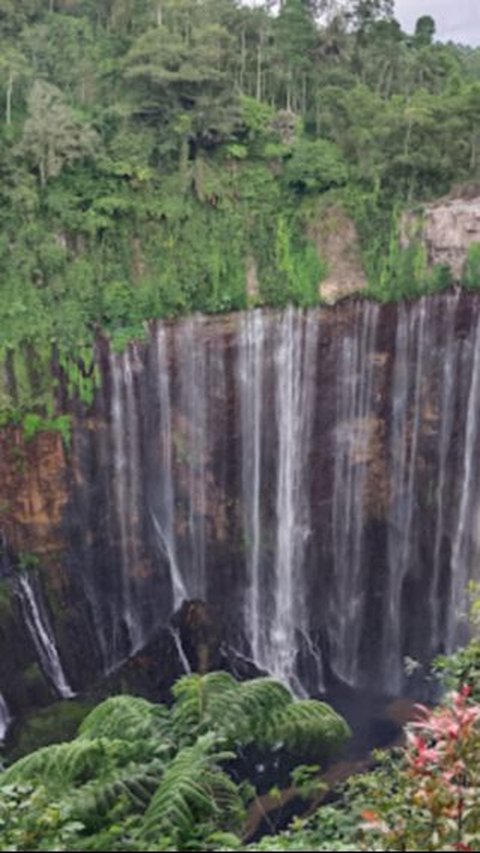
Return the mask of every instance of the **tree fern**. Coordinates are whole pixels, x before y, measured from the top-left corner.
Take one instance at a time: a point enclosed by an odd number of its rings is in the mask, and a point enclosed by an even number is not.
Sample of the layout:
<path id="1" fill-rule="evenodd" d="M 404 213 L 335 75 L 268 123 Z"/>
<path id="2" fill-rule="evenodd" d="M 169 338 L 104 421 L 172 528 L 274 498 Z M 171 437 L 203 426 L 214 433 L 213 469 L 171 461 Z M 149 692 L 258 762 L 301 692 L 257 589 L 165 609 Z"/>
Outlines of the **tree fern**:
<path id="1" fill-rule="evenodd" d="M 88 738 L 99 738 L 103 737 L 134 741 L 155 738 L 166 732 L 169 715 L 168 709 L 161 705 L 155 705 L 142 698 L 124 695 L 110 698 L 98 705 L 83 721 L 79 730 L 79 735 Z"/>
<path id="2" fill-rule="evenodd" d="M 343 744 L 351 734 L 350 730 L 346 722 L 329 706 L 314 700 L 303 700 L 292 703 L 278 714 L 271 731 L 265 733 L 264 742 L 268 744 L 272 739 L 272 734 L 277 741 L 283 743 L 288 750 L 295 754 L 302 753 L 308 750 L 312 754 L 331 754 Z"/>
<path id="3" fill-rule="evenodd" d="M 253 794 L 245 795 L 225 770 L 237 756 L 233 749 L 253 742 L 265 751 L 280 744 L 293 754 L 328 754 L 350 734 L 347 725 L 331 708 L 314 700 L 296 701 L 286 687 L 268 678 L 239 683 L 227 673 L 211 673 L 204 676 L 195 675 L 182 678 L 173 689 L 175 701 L 171 710 L 131 696 L 114 697 L 99 705 L 83 722 L 76 740 L 43 748 L 20 760 L 0 776 L 0 800 L 10 790 L 22 796 L 21 790 L 42 791 L 59 823 L 59 840 L 66 833 L 69 838 L 69 849 L 103 850 L 118 849 L 201 849 L 213 830 L 239 833 L 244 813 L 243 802 Z M 33 794 L 27 807 L 25 826 L 38 825 L 38 805 Z"/>
<path id="4" fill-rule="evenodd" d="M 289 690 L 279 682 L 270 678 L 260 678 L 238 684 L 238 711 L 240 719 L 243 723 L 242 727 L 242 743 L 254 741 L 264 742 L 270 745 L 274 743 L 277 738 L 277 733 L 275 727 L 276 720 L 285 710 L 291 706 L 294 700 Z"/>
<path id="5" fill-rule="evenodd" d="M 123 744 L 103 738 L 92 740 L 85 740 L 79 738 L 71 742 L 45 747 L 21 759 L 1 775 L 1 786 L 26 782 L 41 781 L 49 787 L 63 787 L 74 784 L 82 784 L 104 771 L 114 752 L 120 755 Z M 114 749 L 119 745 L 121 749 Z"/>
<path id="6" fill-rule="evenodd" d="M 130 765 L 111 774 L 109 778 L 92 780 L 70 795 L 64 798 L 63 804 L 69 811 L 73 819 L 81 821 L 88 830 L 96 828 L 114 807 L 118 807 L 119 801 L 124 803 L 123 813 L 136 810 L 143 813 L 147 808 L 153 795 L 159 786 L 165 767 L 163 763 L 158 760 L 146 765 Z"/>
<path id="7" fill-rule="evenodd" d="M 163 834 L 171 835 L 179 844 L 190 836 L 199 825 L 215 816 L 217 826 L 227 829 L 240 828 L 243 812 L 242 801 L 237 787 L 221 768 L 221 764 L 234 756 L 230 753 L 218 751 L 215 736 L 210 734 L 200 737 L 193 746 L 186 747 L 179 752 L 168 768 L 147 810 L 139 835 L 145 841 L 153 840 Z"/>
<path id="8" fill-rule="evenodd" d="M 280 742 L 292 751 L 302 751 L 309 746 L 318 751 L 331 751 L 351 735 L 346 724 L 329 706 L 314 700 L 296 701 L 285 686 L 270 678 L 264 678 L 238 683 L 227 673 L 211 673 L 204 676 L 195 675 L 182 678 L 174 688 L 176 703 L 172 712 L 172 727 L 175 737 L 182 742 L 192 742 L 199 734 L 209 731 L 216 731 L 231 747 L 257 742 L 259 746 L 268 747 Z"/>

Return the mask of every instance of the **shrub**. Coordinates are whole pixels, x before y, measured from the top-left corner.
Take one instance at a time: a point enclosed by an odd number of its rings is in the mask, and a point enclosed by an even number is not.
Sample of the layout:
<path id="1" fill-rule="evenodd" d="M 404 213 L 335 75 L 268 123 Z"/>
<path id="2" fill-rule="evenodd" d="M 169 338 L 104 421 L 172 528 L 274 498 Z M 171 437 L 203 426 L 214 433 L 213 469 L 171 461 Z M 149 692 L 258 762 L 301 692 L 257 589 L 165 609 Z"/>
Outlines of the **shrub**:
<path id="1" fill-rule="evenodd" d="M 332 188 L 342 186 L 347 182 L 347 170 L 346 165 L 339 150 L 335 144 L 323 139 L 312 141 L 303 139 L 295 146 L 292 156 L 286 163 L 284 177 L 288 186 L 299 192 L 324 192 Z"/>

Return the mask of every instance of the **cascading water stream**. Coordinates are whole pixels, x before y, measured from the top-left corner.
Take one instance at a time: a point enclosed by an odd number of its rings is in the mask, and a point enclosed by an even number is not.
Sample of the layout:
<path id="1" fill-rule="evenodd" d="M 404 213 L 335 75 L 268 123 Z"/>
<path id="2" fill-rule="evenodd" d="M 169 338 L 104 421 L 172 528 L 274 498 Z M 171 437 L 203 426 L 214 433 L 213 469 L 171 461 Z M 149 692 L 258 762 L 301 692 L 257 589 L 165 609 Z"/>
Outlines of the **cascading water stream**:
<path id="1" fill-rule="evenodd" d="M 246 610 L 246 623 L 249 628 L 249 637 L 253 658 L 259 663 L 265 658 L 265 623 L 263 610 L 261 564 L 262 531 L 261 516 L 262 452 L 263 378 L 265 335 L 265 318 L 261 310 L 244 313 L 240 323 L 239 350 L 239 389 L 241 408 L 242 438 L 242 477 L 243 517 L 248 584 Z"/>
<path id="2" fill-rule="evenodd" d="M 174 628 L 170 628 L 170 632 L 173 639 L 178 656 L 180 662 L 183 670 L 184 674 L 188 675 L 192 674 L 192 669 L 190 663 L 183 647 L 183 646 L 179 630 Z"/>
<path id="3" fill-rule="evenodd" d="M 150 507 L 150 514 L 160 551 L 166 555 L 169 565 L 173 596 L 174 610 L 178 609 L 187 597 L 187 591 L 178 562 L 175 531 L 175 503 L 172 458 L 172 416 L 170 386 L 170 377 L 168 367 L 167 332 L 164 326 L 158 325 L 156 332 L 156 356 L 157 388 L 160 416 L 159 426 L 160 436 L 160 470 L 155 491 L 156 507 Z"/>
<path id="4" fill-rule="evenodd" d="M 203 330 L 204 318 L 200 315 L 196 315 L 180 324 L 176 334 L 176 344 L 178 360 L 180 393 L 180 409 L 185 418 L 185 444 L 183 451 L 186 457 L 188 476 L 188 526 L 190 545 L 188 573 L 188 591 L 190 597 L 205 598 L 206 590 L 206 538 L 205 525 L 206 503 L 206 471 L 207 437 L 206 433 L 208 393 L 206 357 Z"/>
<path id="5" fill-rule="evenodd" d="M 135 571 L 140 567 L 139 541 L 140 505 L 140 469 L 138 412 L 134 389 L 134 375 L 142 368 L 135 347 L 127 349 L 122 355 L 112 354 L 110 362 L 112 382 L 111 424 L 114 453 L 114 486 L 115 506 L 118 519 L 121 572 L 121 584 L 123 604 L 122 620 L 127 630 L 130 654 L 138 651 L 145 643 L 147 638 L 144 630 L 142 608 Z"/>
<path id="6" fill-rule="evenodd" d="M 303 573 L 305 550 L 310 533 L 310 509 L 308 491 L 308 464 L 314 400 L 316 360 L 316 347 L 318 327 L 314 313 L 308 314 L 289 308 L 285 312 L 277 331 L 279 337 L 276 354 L 276 414 L 278 433 L 277 495 L 276 504 L 277 522 L 274 570 L 274 603 L 269 630 L 269 642 L 267 652 L 267 668 L 275 676 L 297 688 L 296 660 L 298 647 L 297 632 L 308 634 L 308 612 L 305 599 L 305 585 Z"/>
<path id="7" fill-rule="evenodd" d="M 401 691 L 403 680 L 402 633 L 402 590 L 410 565 L 412 525 L 416 495 L 415 490 L 415 478 L 417 467 L 417 451 L 422 410 L 422 386 L 425 381 L 424 367 L 425 347 L 426 303 L 423 298 L 413 310 L 407 311 L 403 305 L 399 305 L 392 393 L 391 486 L 391 512 L 389 520 L 388 561 L 382 635 L 383 683 L 394 696 Z M 413 390 L 410 398 L 410 386 L 413 378 Z M 410 419 L 410 401 L 412 406 Z"/>
<path id="8" fill-rule="evenodd" d="M 456 529 L 452 547 L 451 566 L 452 564 L 450 598 L 448 613 L 446 647 L 449 652 L 459 643 L 465 642 L 468 638 L 469 598 L 468 581 L 479 574 L 478 569 L 480 561 L 480 470 L 479 449 L 480 427 L 480 318 L 478 319 L 473 344 L 473 360 L 465 430 L 464 451 L 461 479 L 461 492 Z"/>
<path id="9" fill-rule="evenodd" d="M 68 682 L 62 666 L 51 627 L 42 603 L 28 577 L 21 572 L 16 579 L 16 586 L 22 605 L 25 621 L 36 649 L 44 672 L 55 688 L 60 697 L 66 699 L 71 698 L 75 695 Z"/>
<path id="10" fill-rule="evenodd" d="M 238 336 L 238 379 L 242 432 L 241 460 L 242 480 L 242 497 L 247 587 L 245 614 L 246 630 L 253 657 L 259 667 L 287 683 L 298 692 L 304 692 L 297 674 L 297 660 L 300 642 L 304 640 L 307 646 L 309 632 L 303 572 L 306 546 L 310 533 L 310 518 L 308 462 L 315 395 L 316 350 L 318 331 L 317 316 L 290 308 L 273 320 L 267 312 L 253 311 L 242 316 Z M 275 429 L 277 442 L 276 461 L 275 536 L 272 555 L 265 547 L 264 540 L 271 537 L 265 521 L 266 508 L 261 504 L 265 493 L 263 481 L 263 437 L 265 428 Z M 275 426 L 264 421 L 264 394 L 273 381 L 275 389 Z M 267 341 L 273 352 L 267 352 Z"/>
<path id="11" fill-rule="evenodd" d="M 444 539 L 446 519 L 448 512 L 448 455 L 454 426 L 457 373 L 459 366 L 459 346 L 455 338 L 455 321 L 458 304 L 458 294 L 446 296 L 444 310 L 445 322 L 444 339 L 446 343 L 439 404 L 440 414 L 440 432 L 438 458 L 438 483 L 436 493 L 436 517 L 431 594 L 432 608 L 432 629 L 431 646 L 433 655 L 442 649 L 442 596 L 441 583 L 443 552 L 442 544 Z"/>
<path id="12" fill-rule="evenodd" d="M 355 323 L 352 336 L 346 335 L 341 344 L 338 378 L 337 419 L 335 434 L 335 461 L 332 511 L 333 517 L 334 572 L 330 619 L 333 626 L 330 631 L 331 665 L 337 676 L 351 685 L 355 685 L 360 669 L 360 646 L 365 619 L 366 592 L 365 563 L 363 548 L 366 519 L 365 490 L 375 426 L 375 360 L 379 307 L 375 304 L 357 304 L 355 312 Z"/>
<path id="13" fill-rule="evenodd" d="M 6 703 L 4 698 L 0 693 L 0 745 L 4 742 L 9 728 L 12 721 L 11 715 L 10 714 Z"/>

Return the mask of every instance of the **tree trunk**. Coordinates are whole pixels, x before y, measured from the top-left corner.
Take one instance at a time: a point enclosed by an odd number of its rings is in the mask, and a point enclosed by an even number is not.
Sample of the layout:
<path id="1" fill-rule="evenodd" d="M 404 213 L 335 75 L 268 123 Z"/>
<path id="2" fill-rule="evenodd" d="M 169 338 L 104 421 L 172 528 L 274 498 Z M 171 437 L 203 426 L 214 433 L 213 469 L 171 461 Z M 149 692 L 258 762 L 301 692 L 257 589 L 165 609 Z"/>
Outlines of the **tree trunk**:
<path id="1" fill-rule="evenodd" d="M 6 99 L 6 121 L 7 127 L 11 125 L 12 106 L 13 86 L 13 73 L 10 71 L 7 84 Z"/>
<path id="2" fill-rule="evenodd" d="M 256 97 L 257 101 L 261 101 L 261 93 L 262 61 L 262 41 L 261 38 L 257 50 L 257 66 L 256 89 Z"/>
<path id="3" fill-rule="evenodd" d="M 477 133 L 475 128 L 472 135 L 471 147 L 470 168 L 473 172 L 476 168 L 477 162 Z"/>
<path id="4" fill-rule="evenodd" d="M 244 89 L 244 82 L 246 62 L 246 47 L 245 32 L 245 28 L 242 28 L 241 37 L 241 58 L 240 65 L 239 88 L 242 93 Z"/>
<path id="5" fill-rule="evenodd" d="M 42 189 L 45 189 L 46 185 L 46 181 L 45 166 L 43 162 L 43 161 L 39 163 L 40 184 Z"/>

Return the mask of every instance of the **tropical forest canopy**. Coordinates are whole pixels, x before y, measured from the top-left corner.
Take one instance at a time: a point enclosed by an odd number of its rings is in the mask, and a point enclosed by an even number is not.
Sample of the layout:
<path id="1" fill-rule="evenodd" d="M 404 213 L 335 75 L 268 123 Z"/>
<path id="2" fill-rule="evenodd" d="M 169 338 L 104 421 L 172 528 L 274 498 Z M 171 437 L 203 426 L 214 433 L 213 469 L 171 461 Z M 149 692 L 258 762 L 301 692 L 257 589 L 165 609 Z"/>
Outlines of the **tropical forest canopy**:
<path id="1" fill-rule="evenodd" d="M 413 35 L 402 32 L 391 0 L 286 0 L 278 7 L 269 2 L 251 5 L 221 0 L 0 0 L 0 102 L 2 106 L 0 141 L 0 256 L 3 271 L 0 286 L 0 352 L 16 377 L 0 400 L 3 415 L 34 410 L 52 414 L 39 378 L 55 347 L 61 361 L 79 357 L 101 328 L 113 336 L 119 347 L 142 332 L 145 320 L 197 310 L 212 312 L 240 309 L 252 304 L 314 304 L 327 267 L 307 237 L 308 225 L 333 203 L 341 203 L 357 223 L 371 292 L 384 298 L 407 295 L 448 282 L 443 274 L 427 280 L 424 264 L 414 254 L 400 258 L 393 238 L 402 206 L 444 194 L 454 183 L 476 178 L 480 148 L 480 50 L 435 42 L 435 22 L 428 16 L 420 16 Z M 255 265 L 256 291 L 246 287 L 246 271 Z"/>

